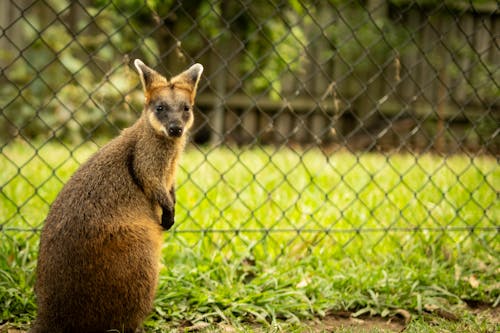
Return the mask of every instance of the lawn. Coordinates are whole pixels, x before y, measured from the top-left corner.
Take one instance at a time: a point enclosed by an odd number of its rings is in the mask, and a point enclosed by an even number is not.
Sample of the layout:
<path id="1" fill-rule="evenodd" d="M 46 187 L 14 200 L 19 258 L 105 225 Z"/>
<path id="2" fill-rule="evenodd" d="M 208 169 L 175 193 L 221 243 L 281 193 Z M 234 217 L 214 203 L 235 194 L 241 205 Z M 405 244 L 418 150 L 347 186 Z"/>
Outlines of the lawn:
<path id="1" fill-rule="evenodd" d="M 327 155 L 316 149 L 306 151 L 266 148 L 201 148 L 189 147 L 184 155 L 178 177 L 176 226 L 165 235 L 160 283 L 153 312 L 146 324 L 147 332 L 166 332 L 178 327 L 193 331 L 261 331 L 292 332 L 337 330 L 343 332 L 394 332 L 387 321 L 395 322 L 407 332 L 461 331 L 468 332 L 494 332 L 499 329 L 498 306 L 500 302 L 500 245 L 498 232 L 500 211 L 500 168 L 496 158 L 485 156 L 452 156 L 443 158 L 432 155 L 353 153 L 342 151 Z M 39 228 L 55 196 L 80 163 L 86 160 L 98 147 L 91 143 L 69 150 L 60 143 L 37 145 L 18 142 L 1 148 L 0 160 L 0 333 L 5 322 L 25 329 L 36 313 L 33 288 Z M 379 327 L 374 322 L 386 323 Z"/>

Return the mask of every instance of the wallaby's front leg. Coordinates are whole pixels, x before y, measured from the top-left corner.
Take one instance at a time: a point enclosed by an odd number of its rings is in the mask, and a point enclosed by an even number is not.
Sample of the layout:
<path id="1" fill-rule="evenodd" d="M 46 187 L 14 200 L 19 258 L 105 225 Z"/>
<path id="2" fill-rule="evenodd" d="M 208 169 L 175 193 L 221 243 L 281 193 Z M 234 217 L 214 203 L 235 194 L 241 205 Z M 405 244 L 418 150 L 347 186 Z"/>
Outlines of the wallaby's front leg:
<path id="1" fill-rule="evenodd" d="M 175 205 L 176 201 L 175 194 L 175 190 L 173 186 L 172 187 L 169 192 L 171 201 L 172 203 L 170 207 L 162 207 L 162 212 L 161 223 L 162 227 L 166 230 L 168 230 L 172 227 L 175 222 Z"/>
<path id="2" fill-rule="evenodd" d="M 165 188 L 160 184 L 162 184 L 161 180 L 153 178 L 149 178 L 142 176 L 148 172 L 144 172 L 139 166 L 135 168 L 135 177 L 152 204 L 157 207 L 159 206 L 161 210 L 160 225 L 166 230 L 170 229 L 174 223 L 175 194 L 173 187 L 167 192 Z"/>

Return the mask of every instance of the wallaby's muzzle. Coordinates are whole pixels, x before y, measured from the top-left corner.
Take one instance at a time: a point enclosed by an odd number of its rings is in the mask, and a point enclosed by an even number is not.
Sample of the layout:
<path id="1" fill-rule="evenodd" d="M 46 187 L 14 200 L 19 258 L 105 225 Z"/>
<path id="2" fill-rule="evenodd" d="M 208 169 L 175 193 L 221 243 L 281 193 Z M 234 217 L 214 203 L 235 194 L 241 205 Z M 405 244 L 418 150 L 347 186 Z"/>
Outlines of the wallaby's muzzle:
<path id="1" fill-rule="evenodd" d="M 181 137 L 183 133 L 183 127 L 177 124 L 170 124 L 168 128 L 168 135 L 172 137 Z"/>

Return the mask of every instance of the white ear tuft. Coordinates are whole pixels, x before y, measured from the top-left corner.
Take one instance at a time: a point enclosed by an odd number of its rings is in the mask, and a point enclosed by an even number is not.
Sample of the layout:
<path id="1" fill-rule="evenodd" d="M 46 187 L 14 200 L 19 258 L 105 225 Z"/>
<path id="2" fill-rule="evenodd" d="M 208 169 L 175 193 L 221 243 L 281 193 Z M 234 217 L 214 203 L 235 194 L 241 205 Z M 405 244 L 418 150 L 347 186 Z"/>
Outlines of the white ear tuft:
<path id="1" fill-rule="evenodd" d="M 202 65 L 198 63 L 195 64 L 190 67 L 190 70 L 193 70 L 197 72 L 199 77 L 200 74 L 201 75 L 204 69 L 203 65 Z"/>
<path id="2" fill-rule="evenodd" d="M 189 75 L 194 85 L 196 86 L 199 80 L 204 69 L 204 68 L 201 64 L 197 63 L 193 65 L 185 72 L 189 73 Z"/>
<path id="3" fill-rule="evenodd" d="M 142 73 L 143 71 L 141 67 L 147 66 L 139 59 L 135 59 L 134 62 L 134 64 L 139 73 Z"/>
<path id="4" fill-rule="evenodd" d="M 159 77 L 161 77 L 162 76 L 146 65 L 139 59 L 135 59 L 134 64 L 139 74 L 141 81 L 142 84 L 145 91 L 149 90 L 153 81 Z"/>

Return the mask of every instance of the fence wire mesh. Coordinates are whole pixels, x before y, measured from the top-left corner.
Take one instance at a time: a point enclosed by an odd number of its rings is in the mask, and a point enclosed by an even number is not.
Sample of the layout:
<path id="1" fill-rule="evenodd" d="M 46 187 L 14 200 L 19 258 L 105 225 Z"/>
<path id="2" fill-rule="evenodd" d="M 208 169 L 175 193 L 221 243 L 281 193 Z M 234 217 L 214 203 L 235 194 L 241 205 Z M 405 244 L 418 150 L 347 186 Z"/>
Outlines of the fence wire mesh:
<path id="1" fill-rule="evenodd" d="M 456 244 L 467 244 L 498 254 L 500 170 L 498 163 L 499 150 L 500 13 L 497 1 L 344 0 L 314 1 L 190 1 L 13 0 L 0 2 L 0 74 L 0 131 L 1 201 L 0 228 L 3 237 L 36 235 L 55 196 L 79 163 L 138 117 L 142 109 L 142 92 L 131 62 L 136 57 L 169 76 L 198 61 L 206 67 L 197 98 L 196 120 L 178 179 L 178 215 L 169 239 L 189 246 L 204 243 L 217 248 L 281 254 L 321 251 L 328 247 L 343 252 L 363 248 L 380 253 L 396 245 L 399 250 L 415 242 L 431 243 L 439 239 Z"/>

